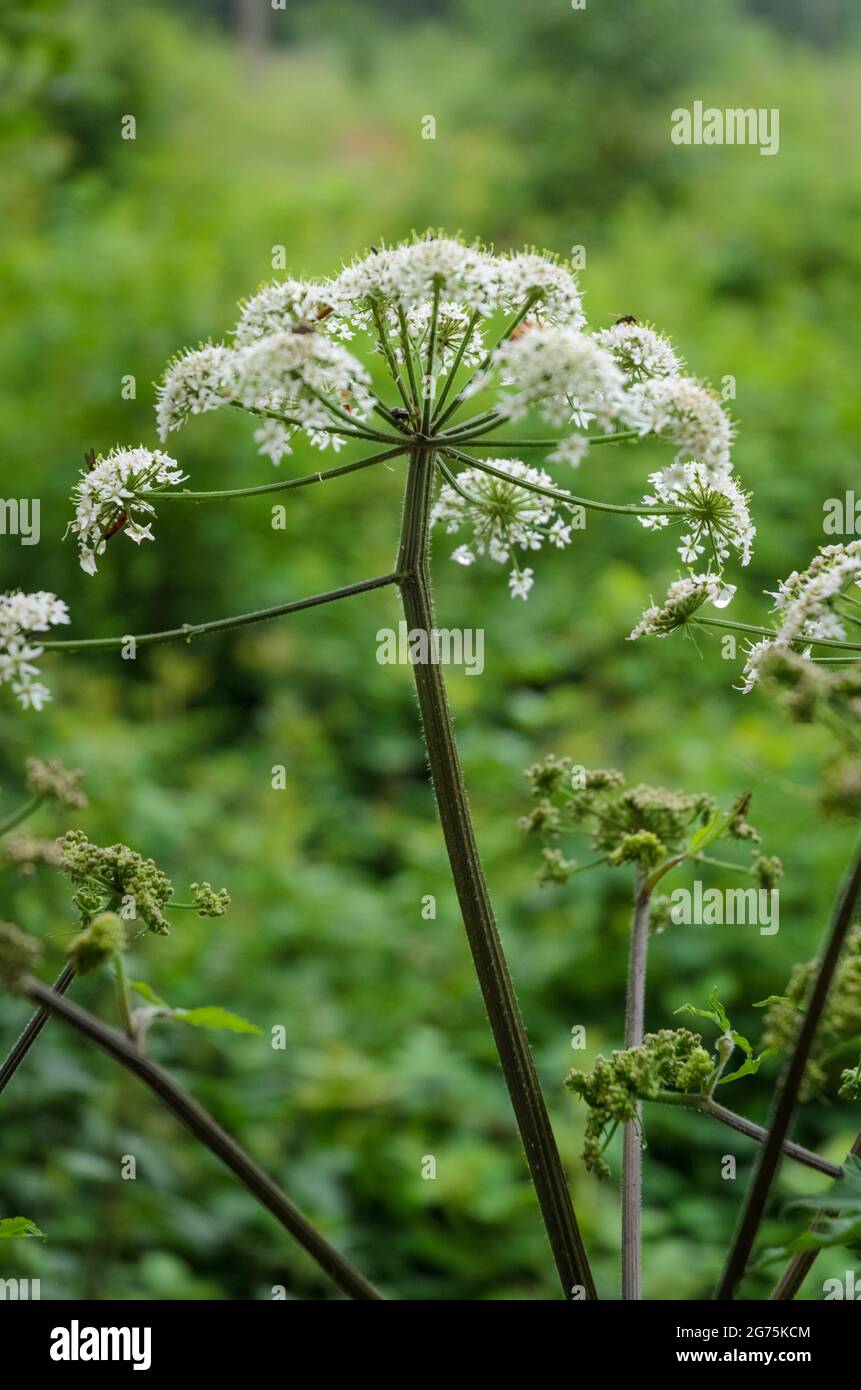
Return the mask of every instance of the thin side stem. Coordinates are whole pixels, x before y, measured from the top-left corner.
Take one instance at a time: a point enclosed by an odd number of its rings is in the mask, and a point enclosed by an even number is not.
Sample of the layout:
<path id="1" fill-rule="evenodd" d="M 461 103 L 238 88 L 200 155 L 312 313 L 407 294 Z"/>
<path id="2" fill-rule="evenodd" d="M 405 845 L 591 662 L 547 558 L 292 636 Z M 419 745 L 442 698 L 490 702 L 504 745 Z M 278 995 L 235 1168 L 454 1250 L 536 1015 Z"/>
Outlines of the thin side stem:
<path id="1" fill-rule="evenodd" d="M 397 574 L 388 574 L 296 601 L 228 618 L 195 625 L 187 624 L 179 628 L 144 634 L 107 638 L 47 641 L 39 643 L 46 650 L 116 650 L 132 639 L 138 646 L 155 645 L 175 640 L 189 640 L 210 632 L 228 630 L 311 608 L 388 585 L 397 581 Z"/>
<path id="2" fill-rule="evenodd" d="M 273 1181 L 188 1093 L 155 1063 L 141 1055 L 127 1038 L 37 980 L 29 978 L 23 982 L 22 991 L 26 997 L 86 1037 L 129 1071 L 139 1077 L 189 1131 L 233 1173 L 257 1201 L 270 1212 L 342 1291 L 354 1299 L 370 1300 L 382 1297 L 371 1283 L 319 1233 Z"/>
<path id="3" fill-rule="evenodd" d="M 764 1143 L 768 1135 L 768 1130 L 718 1103 L 707 1095 L 670 1092 L 662 1092 L 650 1099 L 657 1103 L 685 1108 L 710 1117 L 759 1143 Z M 783 1144 L 783 1153 L 798 1162 L 835 1179 L 841 1175 L 841 1168 L 819 1154 L 786 1138 Z"/>
<path id="4" fill-rule="evenodd" d="M 4 835 L 19 825 L 38 809 L 45 799 L 44 794 L 37 794 L 21 806 L 0 823 L 0 836 Z"/>
<path id="5" fill-rule="evenodd" d="M 477 437 L 468 439 L 470 447 L 513 449 L 525 448 L 546 449 L 559 447 L 562 440 L 558 438 L 501 440 L 495 437 L 487 438 L 482 441 Z M 595 436 L 584 436 L 584 441 L 591 446 L 630 441 L 643 438 L 639 431 L 622 431 Z M 468 442 L 467 435 L 453 432 L 443 437 L 445 443 Z"/>
<path id="6" fill-rule="evenodd" d="M 623 1134 L 622 1187 L 622 1300 L 637 1300 L 641 1298 L 642 1115 L 642 1106 L 638 1102 L 636 1119 L 625 1124 Z M 630 938 L 625 1021 L 625 1049 L 639 1047 L 643 1042 L 650 898 L 642 872 L 637 870 Z"/>
<path id="7" fill-rule="evenodd" d="M 440 664 L 427 663 L 413 665 L 414 676 L 437 806 L 464 925 L 496 1046 L 565 1296 L 579 1285 L 589 1299 L 597 1296 L 590 1269 L 496 925 L 477 847 Z M 410 461 L 397 567 L 405 617 L 411 629 L 433 631 L 434 619 L 428 562 L 428 533 L 433 471 L 433 451 L 418 448 Z"/>
<path id="8" fill-rule="evenodd" d="M 447 447 L 442 451 L 448 456 L 468 464 L 472 467 L 532 492 L 574 505 L 579 505 L 588 510 L 631 515 L 684 515 L 684 509 L 669 507 L 626 505 L 598 502 L 561 490 L 532 483 L 522 478 L 515 478 L 483 460 L 476 459 L 467 454 L 455 449 Z"/>
<path id="9" fill-rule="evenodd" d="M 41 1007 L 31 1018 L 0 1067 L 0 1093 L 5 1089 L 43 1029 L 50 1016 L 49 1010 Z M 67 963 L 51 987 L 56 994 L 61 995 L 67 990 L 76 973 L 72 963 Z"/>
<path id="10" fill-rule="evenodd" d="M 384 441 L 394 444 L 394 438 L 375 431 L 371 432 L 360 427 L 351 429 L 333 426 L 313 425 L 313 432 L 334 434 L 344 438 L 355 438 L 379 442 Z M 263 419 L 271 419 L 293 427 L 298 430 L 306 428 L 304 422 L 294 417 L 290 417 L 276 411 L 242 404 L 236 401 L 227 403 L 234 408 Z"/>
<path id="11" fill-rule="evenodd" d="M 741 632 L 748 635 L 764 637 L 774 639 L 779 635 L 774 628 L 768 628 L 720 619 L 705 618 L 698 616 L 690 620 L 693 625 L 715 627 L 725 630 Z M 850 643 L 837 639 L 806 637 L 798 640 L 800 646 L 822 646 L 830 648 L 837 648 L 849 651 L 861 652 L 861 644 Z"/>
<path id="12" fill-rule="evenodd" d="M 439 419 L 441 413 L 468 345 L 481 316 L 478 312 L 474 311 L 465 330 L 440 394 L 437 402 L 435 419 Z"/>
<path id="13" fill-rule="evenodd" d="M 770 1301 L 791 1301 L 800 1289 L 819 1253 L 816 1249 L 798 1252 L 792 1259 L 770 1295 Z M 849 1153 L 857 1157 L 861 1157 L 861 1132 L 860 1130 Z M 816 1214 L 809 1228 L 813 1232 L 818 1225 L 829 1213 L 824 1209 Z M 838 1177 L 842 1175 L 842 1168 L 832 1175 Z"/>
<path id="14" fill-rule="evenodd" d="M 494 355 L 499 348 L 521 324 L 531 309 L 541 296 L 540 291 L 534 291 L 529 294 L 521 307 L 506 326 L 494 345 L 487 352 L 476 370 L 476 374 L 480 376 L 487 370 L 491 363 Z M 447 410 L 438 417 L 437 423 L 438 429 L 452 416 L 464 400 L 463 389 L 461 389 L 449 406 Z"/>
<path id="15" fill-rule="evenodd" d="M 184 489 L 178 490 L 153 490 L 146 493 L 146 498 L 155 498 L 161 501 L 189 501 L 196 502 L 219 501 L 286 491 L 303 487 L 361 470 L 375 464 L 403 455 L 407 447 L 405 441 L 404 445 L 385 450 L 363 459 L 312 474 L 262 485 L 226 490 L 197 492 Z"/>
<path id="16" fill-rule="evenodd" d="M 802 1016 L 793 1050 L 781 1082 L 769 1129 L 747 1197 L 736 1235 L 715 1293 L 717 1299 L 732 1299 L 743 1276 L 764 1212 L 769 1193 L 777 1172 L 813 1042 L 861 891 L 861 846 L 859 844 L 836 901 L 829 934 L 805 1012 Z"/>

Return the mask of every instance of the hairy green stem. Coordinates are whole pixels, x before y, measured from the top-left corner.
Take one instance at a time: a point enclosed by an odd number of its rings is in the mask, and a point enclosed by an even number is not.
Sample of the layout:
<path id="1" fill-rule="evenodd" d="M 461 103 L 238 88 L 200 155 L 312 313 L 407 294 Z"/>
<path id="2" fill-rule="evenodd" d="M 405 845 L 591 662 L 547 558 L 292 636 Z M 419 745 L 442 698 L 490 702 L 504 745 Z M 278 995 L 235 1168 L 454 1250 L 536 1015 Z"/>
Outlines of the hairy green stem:
<path id="1" fill-rule="evenodd" d="M 187 624 L 179 628 L 144 634 L 107 638 L 47 641 L 39 644 L 46 650 L 116 650 L 132 639 L 138 646 L 154 645 L 176 640 L 189 640 L 210 632 L 228 630 L 311 608 L 394 583 L 397 579 L 396 574 L 388 574 L 296 601 L 232 617 L 194 625 Z"/>
<path id="2" fill-rule="evenodd" d="M 29 977 L 22 983 L 21 993 L 83 1035 L 144 1082 L 187 1129 L 235 1175 L 257 1201 L 270 1212 L 342 1291 L 354 1299 L 366 1300 L 379 1299 L 381 1295 L 359 1270 L 325 1239 L 273 1181 L 188 1093 L 157 1065 L 143 1056 L 127 1038 L 39 981 Z"/>
<path id="3" fill-rule="evenodd" d="M 443 452 L 448 456 L 468 464 L 472 467 L 529 491 L 590 510 L 608 513 L 632 515 L 685 515 L 684 509 L 669 507 L 628 505 L 597 502 L 565 491 L 536 484 L 522 478 L 513 479 L 508 473 L 458 450 L 446 446 Z"/>
<path id="4" fill-rule="evenodd" d="M 641 1294 L 642 1106 L 638 1101 L 636 1118 L 625 1124 L 623 1134 L 622 1185 L 622 1300 L 640 1300 Z M 625 1049 L 639 1047 L 643 1042 L 650 896 L 642 871 L 637 870 L 631 925 L 625 1019 Z"/>
<path id="5" fill-rule="evenodd" d="M 413 669 L 433 785 L 454 883 L 478 979 L 562 1286 L 567 1298 L 578 1285 L 589 1299 L 597 1296 L 549 1118 L 497 929 L 475 839 L 441 668 L 434 662 L 413 665 Z M 431 633 L 434 627 L 428 556 L 428 535 L 433 473 L 433 451 L 419 448 L 412 455 L 407 483 L 397 568 L 405 618 L 411 628 Z"/>
<path id="6" fill-rule="evenodd" d="M 859 844 L 840 890 L 834 909 L 829 933 L 806 1009 L 801 1019 L 793 1050 L 781 1082 L 768 1131 L 748 1193 L 736 1235 L 715 1293 L 715 1299 L 732 1300 L 742 1278 L 760 1226 L 771 1187 L 776 1175 L 814 1039 L 847 935 L 852 923 L 861 887 L 861 846 Z"/>
<path id="7" fill-rule="evenodd" d="M 776 639 L 779 633 L 774 629 L 720 619 L 715 619 L 696 616 L 690 620 L 693 625 L 715 627 L 729 631 L 735 631 L 750 635 Z M 799 646 L 821 646 L 857 652 L 861 652 L 861 644 L 849 643 L 841 640 L 814 637 L 797 639 Z"/>
<path id="8" fill-rule="evenodd" d="M 146 493 L 146 498 L 155 498 L 161 501 L 187 501 L 198 502 L 217 501 L 261 495 L 296 489 L 361 470 L 375 464 L 403 455 L 406 451 L 406 444 L 382 451 L 371 456 L 326 470 L 292 479 L 282 479 L 272 483 L 228 490 L 196 492 L 185 489 L 175 490 L 153 490 Z"/>

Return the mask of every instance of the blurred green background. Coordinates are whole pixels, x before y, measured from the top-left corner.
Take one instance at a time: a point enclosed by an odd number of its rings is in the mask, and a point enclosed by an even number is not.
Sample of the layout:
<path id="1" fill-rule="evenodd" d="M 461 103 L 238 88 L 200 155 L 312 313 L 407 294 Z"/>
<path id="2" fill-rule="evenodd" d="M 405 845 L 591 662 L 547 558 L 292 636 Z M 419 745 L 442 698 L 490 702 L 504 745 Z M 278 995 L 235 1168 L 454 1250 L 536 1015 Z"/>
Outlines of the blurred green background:
<path id="1" fill-rule="evenodd" d="M 274 604 L 391 567 L 404 477 L 399 464 L 291 496 L 286 531 L 273 531 L 265 498 L 208 509 L 162 508 L 155 547 L 114 542 L 94 580 L 78 571 L 67 498 L 86 449 L 155 442 L 152 383 L 173 351 L 230 327 L 236 301 L 271 276 L 272 247 L 284 245 L 290 274 L 325 274 L 369 243 L 433 224 L 509 245 L 586 246 L 583 286 L 592 325 L 633 313 L 670 333 L 698 376 L 737 379 L 737 469 L 753 492 L 759 545 L 740 583 L 737 617 L 761 622 L 765 590 L 822 545 L 822 502 L 857 483 L 860 238 L 858 36 L 851 0 L 697 4 L 690 0 L 622 0 L 573 12 L 566 0 L 331 3 L 52 3 L 0 8 L 2 303 L 0 438 L 4 495 L 42 497 L 42 545 L 2 539 L 0 587 L 51 588 L 70 602 L 76 635 L 145 631 Z M 220 1003 L 256 1021 L 261 1039 L 164 1028 L 151 1048 L 388 1294 L 413 1299 L 552 1298 L 555 1276 L 486 1025 L 434 817 L 409 669 L 377 665 L 375 631 L 398 621 L 395 595 L 383 592 L 231 636 L 145 651 L 134 664 L 104 655 L 44 659 L 55 702 L 40 717 L 0 703 L 0 812 L 18 803 L 26 755 L 55 756 L 84 769 L 91 807 L 79 816 L 42 810 L 33 829 L 50 836 L 75 823 L 105 843 L 121 838 L 159 861 L 179 887 L 205 877 L 233 892 L 231 916 L 211 923 L 179 913 L 171 937 L 143 941 L 131 968 L 174 1004 Z M 453 566 L 440 539 L 434 574 L 441 623 L 487 630 L 484 677 L 451 673 L 450 690 L 475 819 L 506 947 L 602 1295 L 617 1296 L 617 1186 L 586 1176 L 579 1158 L 583 1115 L 562 1087 L 573 1024 L 587 1025 L 590 1058 L 621 1043 L 629 883 L 603 870 L 552 890 L 534 886 L 537 850 L 515 826 L 527 803 L 522 768 L 550 750 L 652 782 L 731 797 L 749 788 L 766 848 L 786 861 L 778 936 L 731 928 L 671 928 L 653 944 L 646 1025 L 672 1026 L 672 1010 L 718 986 L 737 1025 L 758 1035 L 752 1001 L 781 990 L 792 963 L 815 953 L 853 829 L 821 818 L 814 789 L 832 745 L 822 732 L 787 727 L 766 697 L 734 692 L 739 664 L 680 640 L 632 645 L 623 640 L 650 596 L 660 597 L 675 570 L 672 540 L 603 516 L 564 553 L 542 553 L 529 604 L 511 602 L 501 568 Z M 7 1244 L 0 1273 L 41 1277 L 43 1298 L 268 1298 L 277 1283 L 297 1297 L 331 1297 L 324 1279 L 241 1189 L 110 1062 L 51 1025 L 1 1102 L 0 1214 L 32 1217 L 50 1239 Z M 721 1265 L 755 1155 L 751 1144 L 702 1118 L 649 1111 L 645 1186 L 646 1296 L 705 1298 Z M 173 449 L 199 489 L 272 480 L 244 420 L 215 415 L 189 425 Z M 780 109 L 780 152 L 670 144 L 670 111 L 693 102 Z M 54 971 L 75 921 L 65 884 L 48 868 L 27 879 L 5 869 L 1 915 L 44 937 Z M 659 451 L 598 450 L 577 481 L 587 495 L 633 501 Z M 840 1161 L 859 1125 L 857 1107 L 807 1107 L 796 1135 Z M 777 1070 L 733 1087 L 736 1108 L 764 1120 Z M 100 976 L 74 986 L 80 1001 L 112 1018 L 111 981 Z M 842 1250 L 819 1259 L 804 1296 L 853 1263 Z M 780 1195 L 816 1189 L 817 1175 L 784 1165 Z M 25 1008 L 0 1004 L 2 1050 L 25 1021 Z M 738 1154 L 738 1181 L 720 1179 L 722 1154 Z M 137 1181 L 119 1180 L 121 1155 L 137 1156 Z M 776 1203 L 765 1241 L 787 1233 Z M 137 140 L 119 138 L 123 115 L 136 116 Z M 319 466 L 303 448 L 282 469 Z M 421 919 L 423 895 L 436 895 L 437 920 Z M 762 1296 L 772 1276 L 758 1272 L 745 1290 Z M 287 767 L 288 789 L 271 789 L 274 765 Z M 288 1046 L 272 1051 L 268 1033 L 280 1023 Z M 437 1179 L 421 1178 L 423 1155 L 436 1157 Z M 436 140 L 420 138 L 425 115 L 436 117 Z M 122 399 L 124 375 L 137 379 L 136 400 Z"/>

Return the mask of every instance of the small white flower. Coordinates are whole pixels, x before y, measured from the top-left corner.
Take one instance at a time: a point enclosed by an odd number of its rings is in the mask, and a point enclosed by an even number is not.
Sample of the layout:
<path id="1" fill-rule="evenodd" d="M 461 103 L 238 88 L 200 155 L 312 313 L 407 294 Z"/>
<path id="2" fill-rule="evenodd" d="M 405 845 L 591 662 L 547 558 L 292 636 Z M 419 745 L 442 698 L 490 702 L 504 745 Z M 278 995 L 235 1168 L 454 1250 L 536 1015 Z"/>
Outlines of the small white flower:
<path id="1" fill-rule="evenodd" d="M 677 510 L 682 509 L 684 522 L 690 529 L 682 538 L 678 552 L 685 564 L 693 564 L 707 548 L 720 569 L 735 549 L 744 565 L 748 565 L 756 532 L 751 520 L 747 497 L 734 477 L 728 474 L 714 475 L 704 464 L 693 461 L 685 464 L 677 463 L 648 476 L 655 492 L 644 497 L 644 504 L 651 506 L 666 504 Z M 641 524 L 649 530 L 667 525 L 671 517 L 659 514 L 640 518 Z"/>
<path id="2" fill-rule="evenodd" d="M 173 458 L 159 451 L 152 451 L 141 446 L 133 449 L 115 449 L 97 460 L 92 468 L 83 472 L 71 495 L 77 509 L 69 530 L 78 537 L 81 568 L 88 574 L 96 574 L 98 556 L 104 553 L 109 535 L 121 529 L 127 537 L 138 544 L 143 540 L 152 540 L 151 523 L 143 521 L 141 516 L 155 516 L 155 509 L 145 495 L 152 490 L 177 485 L 187 479 Z"/>
<path id="3" fill-rule="evenodd" d="M 468 566 L 474 563 L 476 558 L 473 552 L 465 545 L 461 545 L 454 550 L 451 556 L 452 560 L 464 566 Z"/>
<path id="4" fill-rule="evenodd" d="M 322 285 L 292 279 L 266 284 L 250 299 L 241 305 L 241 316 L 234 332 L 236 346 L 247 346 L 261 338 L 289 330 L 295 325 L 316 322 L 321 312 L 325 312 L 325 303 Z"/>
<path id="5" fill-rule="evenodd" d="M 34 663 L 43 654 L 43 648 L 30 642 L 31 634 L 47 631 L 53 626 L 70 623 L 67 605 L 50 592 L 42 591 L 28 594 L 15 591 L 0 595 L 0 684 L 9 683 L 23 708 L 40 710 L 50 698 L 50 691 L 35 678 L 40 674 Z"/>
<path id="6" fill-rule="evenodd" d="M 273 420 L 266 420 L 254 433 L 254 438 L 259 447 L 258 452 L 262 455 L 270 457 L 273 463 L 277 466 L 283 457 L 291 454 L 290 435 L 287 428 L 281 421 Z"/>
<path id="7" fill-rule="evenodd" d="M 509 576 L 509 586 L 512 598 L 518 597 L 526 601 L 534 582 L 533 570 L 529 567 L 521 570 L 513 570 Z"/>

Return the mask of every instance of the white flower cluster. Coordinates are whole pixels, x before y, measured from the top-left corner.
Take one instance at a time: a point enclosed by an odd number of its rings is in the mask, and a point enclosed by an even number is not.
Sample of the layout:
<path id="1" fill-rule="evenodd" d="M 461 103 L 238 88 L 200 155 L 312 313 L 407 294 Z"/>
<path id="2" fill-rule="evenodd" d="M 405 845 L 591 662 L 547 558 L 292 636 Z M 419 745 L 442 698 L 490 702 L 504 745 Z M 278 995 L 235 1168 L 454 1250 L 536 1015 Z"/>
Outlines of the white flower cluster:
<path id="1" fill-rule="evenodd" d="M 206 345 L 173 361 L 159 390 L 157 417 L 160 437 L 163 441 L 192 416 L 233 402 L 253 412 L 286 417 L 264 427 L 256 435 L 262 451 L 277 461 L 290 450 L 289 440 L 298 428 L 304 430 L 313 445 L 324 449 L 331 441 L 337 448 L 344 440 L 333 428 L 334 413 L 318 398 L 322 395 L 335 408 L 359 421 L 366 419 L 373 406 L 369 375 L 360 362 L 328 336 L 298 323 L 292 328 L 256 337 L 252 333 L 242 346 Z M 260 325 L 263 316 L 255 313 L 254 321 Z"/>
<path id="2" fill-rule="evenodd" d="M 732 425 L 713 390 L 686 376 L 666 376 L 633 383 L 628 410 L 631 427 L 639 429 L 642 434 L 666 435 L 677 448 L 676 460 L 681 461 L 693 458 L 707 469 L 710 478 L 717 478 L 729 471 Z"/>
<path id="3" fill-rule="evenodd" d="M 700 574 L 682 577 L 672 583 L 662 604 L 649 607 L 642 615 L 638 623 L 629 635 L 629 640 L 635 640 L 644 635 L 664 637 L 681 627 L 708 601 L 718 608 L 723 608 L 730 602 L 735 591 L 735 586 L 727 585 L 715 574 Z"/>
<path id="4" fill-rule="evenodd" d="M 822 547 L 804 572 L 795 571 L 779 585 L 778 591 L 773 595 L 779 619 L 775 637 L 759 641 L 749 648 L 743 674 L 743 690 L 747 694 L 758 681 L 763 660 L 773 649 L 786 649 L 795 643 L 814 642 L 818 639 L 846 640 L 847 635 L 844 623 L 833 604 L 851 587 L 861 587 L 861 540 L 847 543 Z"/>
<path id="5" fill-rule="evenodd" d="M 466 244 L 454 238 L 427 235 L 393 247 L 384 247 L 347 265 L 341 273 L 327 284 L 323 295 L 337 317 L 353 328 L 366 328 L 372 319 L 373 307 L 408 311 L 432 302 L 435 296 L 487 317 L 500 310 L 521 309 L 530 299 L 536 303 L 535 316 L 547 322 L 582 326 L 584 320 L 580 295 L 572 269 L 551 257 L 531 252 L 496 256 L 475 244 Z"/>
<path id="6" fill-rule="evenodd" d="M 503 385 L 515 388 L 499 398 L 497 413 L 510 421 L 518 421 L 533 407 L 553 427 L 563 427 L 572 423 L 582 427 L 593 421 L 605 431 L 610 431 L 624 415 L 626 407 L 625 376 L 609 351 L 590 337 L 568 327 L 549 326 L 530 328 L 505 342 L 495 353 L 494 365 L 501 373 Z"/>
<path id="7" fill-rule="evenodd" d="M 250 299 L 241 304 L 241 315 L 233 334 L 236 346 L 247 346 L 261 338 L 288 331 L 298 325 L 315 323 L 325 311 L 325 299 L 322 286 L 313 282 L 288 279 L 265 285 Z"/>
<path id="8" fill-rule="evenodd" d="M 631 383 L 657 377 L 677 376 L 681 374 L 684 364 L 667 338 L 656 332 L 651 326 L 629 319 L 621 319 L 609 328 L 594 333 L 595 341 L 612 354 L 617 364 Z"/>
<path id="9" fill-rule="evenodd" d="M 42 655 L 43 649 L 31 640 L 33 634 L 47 631 L 53 626 L 70 623 L 70 618 L 66 604 L 51 593 L 43 591 L 28 594 L 16 591 L 0 595 L 0 684 L 11 683 L 12 689 L 23 707 L 40 710 L 50 698 L 50 691 L 37 679 L 39 672 L 34 663 Z"/>
<path id="10" fill-rule="evenodd" d="M 486 355 L 484 337 L 479 325 L 468 334 L 471 314 L 455 301 L 442 301 L 438 308 L 435 347 L 435 374 L 447 372 L 453 364 L 466 337 L 464 349 L 460 357 L 460 364 L 466 368 L 478 366 Z M 433 303 L 427 300 L 408 309 L 405 316 L 410 347 L 414 355 L 424 364 L 433 314 Z M 399 363 L 404 363 L 404 350 L 398 338 L 399 320 L 396 310 L 388 309 L 387 320 L 392 335 L 394 355 Z"/>
<path id="11" fill-rule="evenodd" d="M 81 568 L 90 575 L 97 573 L 97 556 L 104 553 L 108 539 L 116 530 L 122 530 L 135 543 L 153 539 L 150 522 L 144 519 L 155 515 L 155 508 L 143 495 L 155 488 L 177 485 L 187 479 L 175 460 L 160 451 L 150 451 L 142 446 L 130 449 L 113 449 L 104 457 L 97 460 L 92 468 L 84 472 L 73 490 L 72 499 L 75 504 L 75 517 L 69 528 L 78 538 Z"/>
<path id="12" fill-rule="evenodd" d="M 719 568 L 724 565 L 733 549 L 738 552 L 742 565 L 748 565 L 756 532 L 751 520 L 747 495 L 742 490 L 737 479 L 728 474 L 717 473 L 698 462 L 673 464 L 648 476 L 654 492 L 643 497 L 644 504 L 657 506 L 663 503 L 684 510 L 683 522 L 690 528 L 681 538 L 678 552 L 684 564 L 694 567 L 707 549 Z M 642 525 L 649 529 L 660 529 L 670 523 L 670 516 L 658 514 L 639 518 Z"/>
<path id="13" fill-rule="evenodd" d="M 520 567 L 515 551 L 538 551 L 545 541 L 561 549 L 571 543 L 571 522 L 565 519 L 566 504 L 533 491 L 522 483 L 545 488 L 552 486 L 552 480 L 543 470 L 535 469 L 516 459 L 491 459 L 487 464 L 509 476 L 504 479 L 476 468 L 467 469 L 458 476 L 456 489 L 447 483 L 443 484 L 431 515 L 431 524 L 443 523 L 447 532 L 453 534 L 465 525 L 471 525 L 473 533 L 469 544 L 462 544 L 453 552 L 452 559 L 464 565 L 471 565 L 479 555 L 503 564 L 513 561 L 509 584 L 512 596 L 526 599 L 534 581 L 533 569 Z"/>

